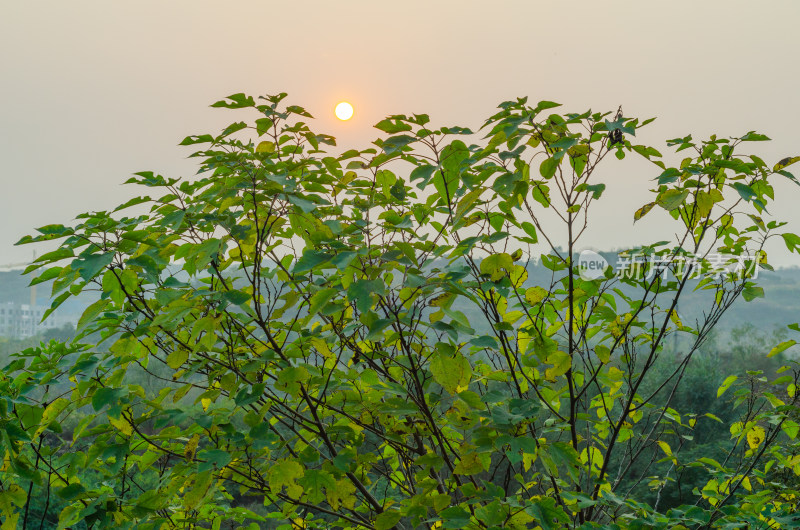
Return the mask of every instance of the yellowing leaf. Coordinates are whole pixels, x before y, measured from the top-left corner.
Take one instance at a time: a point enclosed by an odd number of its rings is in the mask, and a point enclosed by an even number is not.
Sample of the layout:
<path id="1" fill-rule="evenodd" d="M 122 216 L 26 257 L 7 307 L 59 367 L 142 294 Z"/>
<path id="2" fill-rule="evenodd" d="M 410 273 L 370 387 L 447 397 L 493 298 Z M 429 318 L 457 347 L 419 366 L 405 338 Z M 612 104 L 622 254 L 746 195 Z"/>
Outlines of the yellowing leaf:
<path id="1" fill-rule="evenodd" d="M 453 356 L 437 349 L 432 358 L 429 367 L 434 380 L 444 388 L 449 393 L 454 395 L 463 390 L 466 390 L 471 379 L 472 371 L 470 363 L 460 352 L 455 352 Z"/>
<path id="2" fill-rule="evenodd" d="M 749 477 L 744 477 L 742 480 L 742 484 L 747 491 L 750 492 L 752 491 L 752 486 Z"/>
<path id="3" fill-rule="evenodd" d="M 796 340 L 789 340 L 783 342 L 772 348 L 770 352 L 768 353 L 767 357 L 771 357 L 780 353 L 797 344 Z"/>
<path id="4" fill-rule="evenodd" d="M 262 141 L 257 145 L 256 150 L 257 153 L 273 153 L 275 150 L 275 143 L 268 141 Z"/>
<path id="5" fill-rule="evenodd" d="M 750 448 L 754 449 L 760 446 L 760 444 L 764 441 L 765 437 L 765 432 L 763 428 L 756 425 L 749 430 L 747 434 L 747 441 Z"/>
<path id="6" fill-rule="evenodd" d="M 191 484 L 185 486 L 185 493 L 183 498 L 184 506 L 191 509 L 199 505 L 210 489 L 214 477 L 210 470 L 197 474 Z"/>
<path id="7" fill-rule="evenodd" d="M 714 201 L 710 193 L 703 191 L 699 191 L 695 198 L 695 212 L 697 216 L 695 221 L 707 217 L 711 211 Z"/>
<path id="8" fill-rule="evenodd" d="M 474 452 L 469 452 L 461 457 L 454 469 L 453 473 L 464 475 L 472 475 L 484 471 L 484 465 L 478 454 Z"/>
<path id="9" fill-rule="evenodd" d="M 388 530 L 394 527 L 399 522 L 402 517 L 402 515 L 399 511 L 395 510 L 386 510 L 377 516 L 375 520 L 375 526 L 376 530 Z"/>
<path id="10" fill-rule="evenodd" d="M 600 361 L 604 364 L 608 363 L 610 359 L 610 349 L 604 345 L 598 344 L 595 348 L 595 353 Z"/>
<path id="11" fill-rule="evenodd" d="M 521 287 L 528 278 L 528 273 L 527 269 L 523 266 L 519 265 L 514 265 L 510 273 L 510 277 L 511 283 L 516 287 Z"/>
<path id="12" fill-rule="evenodd" d="M 188 359 L 189 351 L 183 348 L 178 348 L 167 356 L 166 361 L 167 365 L 171 368 L 176 369 L 180 368 Z"/>
<path id="13" fill-rule="evenodd" d="M 0 530 L 14 530 L 19 528 L 18 523 L 21 512 L 16 511 L 14 512 L 8 512 L 4 513 L 5 519 L 0 527 Z"/>
<path id="14" fill-rule="evenodd" d="M 435 307 L 449 307 L 455 297 L 454 293 L 445 292 L 433 298 L 429 301 L 429 305 Z"/>
<path id="15" fill-rule="evenodd" d="M 316 314 L 333 298 L 341 291 L 335 288 L 327 288 L 317 292 L 311 298 L 308 311 L 310 315 Z"/>
<path id="16" fill-rule="evenodd" d="M 281 492 L 284 487 L 285 487 L 290 498 L 299 498 L 303 492 L 303 488 L 296 481 L 304 476 L 303 468 L 299 463 L 293 460 L 279 460 L 272 465 L 269 469 L 268 477 L 270 489 L 276 494 Z"/>
<path id="17" fill-rule="evenodd" d="M 654 201 L 643 206 L 637 210 L 634 214 L 634 222 L 639 220 L 647 214 L 656 204 Z"/>
<path id="18" fill-rule="evenodd" d="M 496 282 L 498 281 L 513 270 L 513 259 L 509 253 L 499 253 L 497 254 L 493 254 L 481 261 L 480 268 L 481 275 L 482 274 L 490 277 L 491 281 Z"/>
<path id="19" fill-rule="evenodd" d="M 344 479 L 337 481 L 336 488 L 326 488 L 326 496 L 329 503 L 334 510 L 337 510 L 341 505 L 348 509 L 353 509 L 356 501 L 355 492 L 355 487 L 349 479 Z"/>
<path id="20" fill-rule="evenodd" d="M 195 433 L 186 444 L 184 451 L 184 455 L 187 459 L 192 460 L 196 453 L 198 446 L 200 438 L 199 434 Z"/>
<path id="21" fill-rule="evenodd" d="M 584 448 L 580 454 L 580 462 L 585 465 L 590 464 L 592 472 L 599 473 L 603 465 L 603 461 L 604 461 L 602 453 L 598 448 L 591 446 L 593 447 Z"/>
<path id="22" fill-rule="evenodd" d="M 125 418 L 116 418 L 109 416 L 108 419 L 112 426 L 113 426 L 125 435 L 127 436 L 131 436 L 133 432 L 132 427 L 129 423 Z"/>
<path id="23" fill-rule="evenodd" d="M 545 378 L 551 381 L 567 372 L 571 367 L 571 363 L 572 359 L 568 353 L 559 350 L 553 353 L 547 358 L 546 362 L 554 367 L 546 369 Z"/>
<path id="24" fill-rule="evenodd" d="M 536 286 L 527 289 L 525 293 L 525 297 L 529 304 L 534 305 L 540 302 L 548 295 L 548 291 L 541 287 Z"/>
<path id="25" fill-rule="evenodd" d="M 660 447 L 667 456 L 672 457 L 673 455 L 672 450 L 670 446 L 667 442 L 658 440 L 657 442 Z"/>
<path id="26" fill-rule="evenodd" d="M 40 425 L 35 432 L 34 439 L 38 437 L 52 422 L 56 420 L 63 410 L 69 405 L 70 401 L 65 398 L 59 398 L 50 403 L 45 409 L 43 413 Z"/>
<path id="27" fill-rule="evenodd" d="M 795 439 L 800 431 L 800 425 L 792 420 L 785 420 L 782 425 L 782 429 L 790 439 Z"/>
<path id="28" fill-rule="evenodd" d="M 734 375 L 727 377 L 723 382 L 723 384 L 718 388 L 717 395 L 718 399 L 738 378 L 738 377 Z"/>
<path id="29" fill-rule="evenodd" d="M 457 220 L 461 218 L 470 208 L 478 199 L 484 190 L 484 187 L 478 187 L 465 195 L 461 200 L 458 205 L 456 209 L 455 218 Z"/>
<path id="30" fill-rule="evenodd" d="M 774 166 L 773 171 L 777 172 L 799 161 L 800 161 L 800 156 L 796 156 L 794 157 L 787 157 L 781 160 Z"/>

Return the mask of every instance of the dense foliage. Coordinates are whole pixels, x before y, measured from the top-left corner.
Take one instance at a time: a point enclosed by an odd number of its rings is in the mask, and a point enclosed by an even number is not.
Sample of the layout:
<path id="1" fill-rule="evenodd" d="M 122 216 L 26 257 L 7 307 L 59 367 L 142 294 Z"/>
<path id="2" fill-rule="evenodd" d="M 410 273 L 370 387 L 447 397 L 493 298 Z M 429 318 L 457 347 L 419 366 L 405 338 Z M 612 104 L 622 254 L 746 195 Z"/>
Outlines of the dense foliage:
<path id="1" fill-rule="evenodd" d="M 75 226 L 49 225 L 22 242 L 62 239 L 61 247 L 37 260 L 38 282 L 53 281 L 53 307 L 86 290 L 102 293 L 78 323 L 81 335 L 103 338 L 99 346 L 55 342 L 21 352 L 0 377 L 4 465 L 0 506 L 6 527 L 52 524 L 54 510 L 61 528 L 230 528 L 388 528 L 724 527 L 793 525 L 799 464 L 796 386 L 800 372 L 788 365 L 726 378 L 707 400 L 722 397 L 725 414 L 683 409 L 692 365 L 722 314 L 737 298 L 752 299 L 763 293 L 752 278 L 767 238 L 779 233 L 783 223 L 761 219 L 774 195 L 770 180 L 800 158 L 788 158 L 773 166 L 739 149 L 767 137 L 752 132 L 736 139 L 674 139 L 667 144 L 691 155 L 671 167 L 653 147 L 634 144 L 635 133 L 648 122 L 609 113 L 553 114 L 554 102 L 507 101 L 484 125 L 484 139 L 462 127 L 431 129 L 426 115 L 391 116 L 375 126 L 387 135 L 370 149 L 327 155 L 334 138 L 310 131 L 305 109 L 283 105 L 284 94 L 257 100 L 239 93 L 213 105 L 254 112 L 255 122 L 235 122 L 219 135 L 189 136 L 182 144 L 199 146 L 200 174 L 183 181 L 142 172 L 130 181 L 153 195 L 137 197 L 113 211 L 83 214 Z M 592 205 L 604 196 L 595 169 L 629 155 L 642 156 L 655 164 L 653 201 L 632 212 L 633 220 L 655 214 L 674 224 L 675 241 L 650 243 L 631 251 L 647 257 L 638 274 L 582 274 L 575 260 Z M 709 293 L 702 320 L 683 323 L 677 311 L 680 296 L 692 289 Z M 550 271 L 548 282 L 529 281 L 528 265 L 535 259 Z M 728 440 L 712 447 L 706 436 L 722 422 Z M 795 341 L 783 339 L 768 354 L 778 359 Z M 743 267 L 720 272 L 712 254 Z M 782 232 L 787 248 L 795 251 L 800 237 Z M 119 211 L 144 211 L 125 218 Z"/>

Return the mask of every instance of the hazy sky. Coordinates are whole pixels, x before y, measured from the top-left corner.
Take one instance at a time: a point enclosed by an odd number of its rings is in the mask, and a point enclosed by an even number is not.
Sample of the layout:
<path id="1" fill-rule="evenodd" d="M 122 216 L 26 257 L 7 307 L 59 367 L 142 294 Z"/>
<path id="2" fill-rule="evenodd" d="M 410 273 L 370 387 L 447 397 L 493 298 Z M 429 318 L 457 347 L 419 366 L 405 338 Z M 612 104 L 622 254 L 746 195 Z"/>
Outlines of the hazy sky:
<path id="1" fill-rule="evenodd" d="M 13 247 L 15 241 L 41 224 L 70 222 L 80 211 L 110 209 L 139 191 L 120 184 L 136 171 L 153 170 L 168 176 L 192 175 L 195 166 L 178 143 L 185 135 L 212 132 L 237 119 L 234 112 L 208 108 L 208 104 L 238 91 L 255 95 L 288 91 L 292 103 L 303 105 L 317 117 L 315 129 L 338 136 L 340 144 L 364 148 L 378 134 L 370 126 L 389 113 L 427 112 L 440 125 L 478 126 L 504 100 L 523 95 L 562 102 L 569 111 L 614 110 L 622 103 L 626 116 L 658 117 L 643 139 L 666 153 L 663 140 L 689 133 L 739 135 L 755 128 L 775 141 L 755 146 L 768 162 L 800 153 L 800 74 L 798 70 L 800 1 L 682 1 L 661 2 L 415 1 L 148 1 L 124 2 L 61 0 L 26 2 L 0 0 L 0 264 L 30 260 L 32 247 Z M 604 206 L 584 243 L 600 249 L 633 243 L 632 213 L 645 202 L 655 168 L 631 161 L 602 176 L 609 185 Z M 779 190 L 785 204 L 774 211 L 800 231 L 799 188 L 784 185 Z M 332 106 L 342 98 L 353 102 L 357 113 L 349 123 L 336 122 Z M 660 223 L 647 219 L 638 229 L 657 231 Z"/>

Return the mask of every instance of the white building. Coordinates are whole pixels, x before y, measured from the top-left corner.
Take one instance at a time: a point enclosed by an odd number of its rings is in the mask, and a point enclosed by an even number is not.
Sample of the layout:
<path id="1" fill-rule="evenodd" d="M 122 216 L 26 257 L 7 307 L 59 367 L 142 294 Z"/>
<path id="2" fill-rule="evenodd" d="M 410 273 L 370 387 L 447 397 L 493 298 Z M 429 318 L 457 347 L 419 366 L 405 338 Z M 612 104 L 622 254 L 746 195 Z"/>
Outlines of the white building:
<path id="1" fill-rule="evenodd" d="M 58 328 L 68 323 L 75 323 L 70 319 L 62 318 L 52 314 L 46 321 L 42 322 L 42 318 L 47 308 L 42 306 L 33 306 L 29 304 L 21 304 L 13 302 L 6 303 L 0 303 L 0 336 L 16 339 L 22 339 L 30 337 L 50 329 Z"/>

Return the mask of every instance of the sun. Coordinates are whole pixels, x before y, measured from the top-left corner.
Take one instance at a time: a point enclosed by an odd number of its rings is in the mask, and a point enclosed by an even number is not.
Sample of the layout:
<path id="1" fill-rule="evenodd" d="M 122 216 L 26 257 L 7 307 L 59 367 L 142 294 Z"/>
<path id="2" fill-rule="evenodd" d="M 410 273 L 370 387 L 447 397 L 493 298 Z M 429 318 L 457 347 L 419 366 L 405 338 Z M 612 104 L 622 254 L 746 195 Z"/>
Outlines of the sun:
<path id="1" fill-rule="evenodd" d="M 354 111 L 353 107 L 350 103 L 346 102 L 341 102 L 336 105 L 335 109 L 335 113 L 338 119 L 345 121 L 350 119 L 353 115 Z"/>

